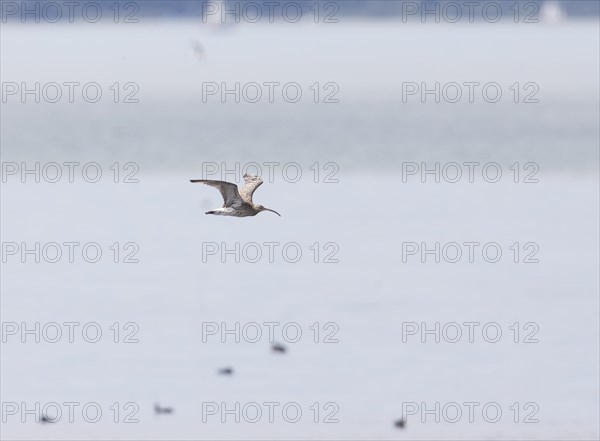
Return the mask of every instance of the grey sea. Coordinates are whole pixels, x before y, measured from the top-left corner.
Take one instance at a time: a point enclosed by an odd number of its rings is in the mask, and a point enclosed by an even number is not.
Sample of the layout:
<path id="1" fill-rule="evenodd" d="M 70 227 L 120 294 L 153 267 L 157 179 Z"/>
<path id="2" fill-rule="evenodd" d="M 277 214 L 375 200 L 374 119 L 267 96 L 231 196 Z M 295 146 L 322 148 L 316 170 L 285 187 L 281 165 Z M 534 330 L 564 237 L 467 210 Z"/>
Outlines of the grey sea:
<path id="1" fill-rule="evenodd" d="M 3 92 L 1 123 L 2 191 L 2 436 L 6 439 L 330 439 L 599 439 L 599 206 L 599 26 L 596 20 L 563 21 L 553 24 L 409 24 L 390 19 L 363 21 L 346 19 L 334 24 L 250 24 L 213 29 L 188 20 L 141 21 L 136 24 L 1 25 L 1 75 L 3 84 L 59 83 L 63 96 L 55 103 Z M 255 201 L 282 214 L 262 213 L 248 220 L 204 215 L 223 202 L 216 190 L 188 180 L 207 177 L 240 183 L 243 170 L 258 170 L 266 181 L 254 195 Z M 64 82 L 99 85 L 103 98 L 92 104 L 76 94 L 70 104 Z M 36 182 L 35 164 L 58 163 L 63 176 L 54 184 L 55 168 Z M 103 253 L 96 264 L 82 258 L 81 248 L 95 242 Z M 35 244 L 59 243 L 60 259 L 50 246 L 36 263 Z M 56 408 L 63 412 L 54 424 L 34 421 L 43 411 L 56 416 Z M 174 408 L 171 415 L 155 414 L 154 403 Z M 274 340 L 287 346 L 285 355 L 270 350 Z M 79 243 L 70 262 L 66 242 Z M 217 375 L 218 368 L 234 367 L 233 376 Z M 70 183 L 66 163 L 78 163 Z M 447 86 L 436 103 L 435 83 Z M 404 416 L 407 426 L 400 431 L 393 422 Z M 67 322 L 77 323 L 70 343 Z M 470 103 L 467 83 L 477 83 Z M 268 83 L 278 83 L 270 103 Z M 422 101 L 421 87 L 435 88 Z M 78 403 L 69 422 L 69 402 Z M 23 163 L 34 172 L 22 176 Z"/>

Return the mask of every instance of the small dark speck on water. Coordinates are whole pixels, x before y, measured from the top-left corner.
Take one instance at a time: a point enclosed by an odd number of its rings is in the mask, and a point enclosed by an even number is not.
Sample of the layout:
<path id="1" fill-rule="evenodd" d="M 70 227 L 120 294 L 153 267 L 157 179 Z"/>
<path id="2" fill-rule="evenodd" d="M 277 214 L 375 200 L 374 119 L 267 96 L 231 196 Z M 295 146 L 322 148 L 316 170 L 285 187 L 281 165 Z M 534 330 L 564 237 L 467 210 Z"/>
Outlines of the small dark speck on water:
<path id="1" fill-rule="evenodd" d="M 171 414 L 174 412 L 173 408 L 169 407 L 162 407 L 158 404 L 155 404 L 154 407 L 155 413 L 158 414 Z"/>
<path id="2" fill-rule="evenodd" d="M 274 343 L 272 346 L 272 350 L 273 352 L 284 353 L 287 351 L 287 348 L 281 344 L 277 343 Z"/>

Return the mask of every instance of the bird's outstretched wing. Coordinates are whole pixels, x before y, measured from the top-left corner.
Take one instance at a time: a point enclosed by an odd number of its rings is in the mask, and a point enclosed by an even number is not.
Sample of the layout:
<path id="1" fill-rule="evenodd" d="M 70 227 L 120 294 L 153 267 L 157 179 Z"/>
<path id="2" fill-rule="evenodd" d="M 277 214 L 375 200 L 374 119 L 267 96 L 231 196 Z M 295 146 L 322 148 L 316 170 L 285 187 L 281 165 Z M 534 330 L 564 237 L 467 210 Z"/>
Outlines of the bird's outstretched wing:
<path id="1" fill-rule="evenodd" d="M 211 180 L 190 180 L 190 182 L 195 183 L 201 183 L 218 189 L 223 197 L 224 203 L 223 207 L 226 208 L 227 207 L 236 206 L 240 205 L 243 201 L 239 194 L 237 185 L 228 182 Z"/>
<path id="2" fill-rule="evenodd" d="M 246 202 L 252 204 L 252 198 L 253 194 L 258 187 L 263 184 L 263 180 L 258 176 L 247 174 L 246 173 L 243 177 L 245 181 L 245 184 L 240 191 L 241 198 Z"/>

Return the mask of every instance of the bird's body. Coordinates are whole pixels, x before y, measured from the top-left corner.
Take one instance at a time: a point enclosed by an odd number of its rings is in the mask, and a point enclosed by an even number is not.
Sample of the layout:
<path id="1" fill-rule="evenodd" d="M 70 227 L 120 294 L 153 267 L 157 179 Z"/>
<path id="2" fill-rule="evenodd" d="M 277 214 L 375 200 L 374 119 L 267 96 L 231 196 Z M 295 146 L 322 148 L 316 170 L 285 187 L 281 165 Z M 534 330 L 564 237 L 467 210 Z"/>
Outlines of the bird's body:
<path id="1" fill-rule="evenodd" d="M 193 183 L 202 183 L 217 188 L 223 197 L 224 203 L 222 207 L 206 212 L 208 214 L 227 216 L 242 217 L 254 216 L 263 211 L 270 211 L 280 215 L 275 211 L 253 203 L 252 198 L 254 192 L 263 182 L 261 178 L 253 175 L 244 174 L 245 185 L 239 190 L 237 185 L 229 182 L 212 180 L 189 180 Z"/>

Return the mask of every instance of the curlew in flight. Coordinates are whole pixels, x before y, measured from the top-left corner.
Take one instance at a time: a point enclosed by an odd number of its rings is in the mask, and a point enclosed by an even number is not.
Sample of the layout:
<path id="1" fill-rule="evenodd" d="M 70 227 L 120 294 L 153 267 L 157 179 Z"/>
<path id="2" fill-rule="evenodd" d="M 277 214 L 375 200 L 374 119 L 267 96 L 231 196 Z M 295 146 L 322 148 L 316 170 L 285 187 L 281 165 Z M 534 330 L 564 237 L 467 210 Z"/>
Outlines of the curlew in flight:
<path id="1" fill-rule="evenodd" d="M 206 214 L 241 217 L 254 216 L 263 211 L 271 211 L 281 216 L 278 212 L 253 203 L 252 198 L 253 194 L 264 181 L 259 177 L 254 175 L 244 174 L 245 185 L 238 191 L 237 185 L 229 182 L 210 180 L 189 180 L 193 183 L 199 182 L 217 188 L 220 192 L 224 201 L 223 207 L 212 210 L 205 213 Z"/>

